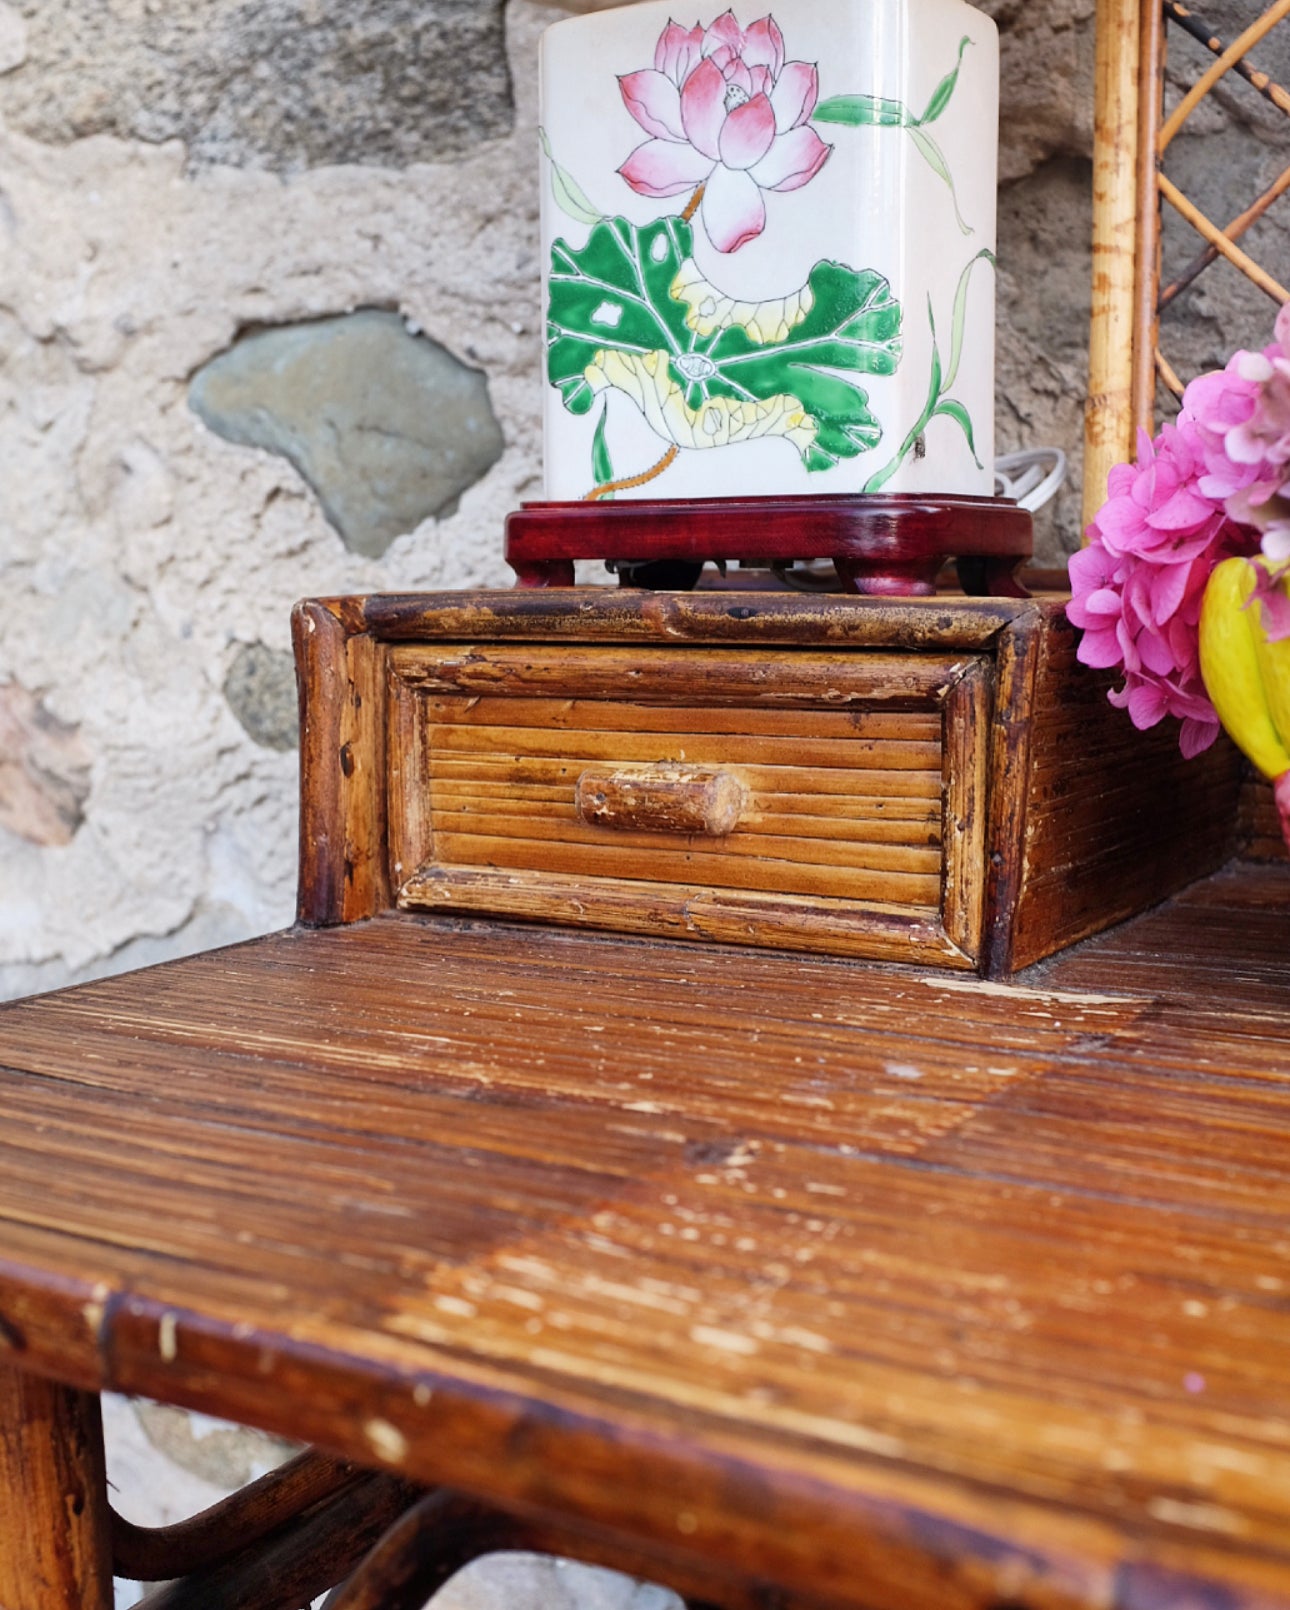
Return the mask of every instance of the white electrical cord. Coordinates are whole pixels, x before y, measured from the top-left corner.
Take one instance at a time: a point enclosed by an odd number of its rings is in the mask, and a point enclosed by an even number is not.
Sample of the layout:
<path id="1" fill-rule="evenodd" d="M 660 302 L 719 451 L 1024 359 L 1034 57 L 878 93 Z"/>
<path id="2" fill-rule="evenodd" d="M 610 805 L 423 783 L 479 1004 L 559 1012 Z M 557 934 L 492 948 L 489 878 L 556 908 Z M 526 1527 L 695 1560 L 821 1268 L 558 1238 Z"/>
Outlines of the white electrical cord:
<path id="1" fill-rule="evenodd" d="M 1067 472 L 1067 460 L 1063 451 L 1055 447 L 1040 447 L 1011 453 L 995 458 L 995 495 L 1015 500 L 1023 509 L 1033 513 L 1045 506 L 1063 486 Z"/>

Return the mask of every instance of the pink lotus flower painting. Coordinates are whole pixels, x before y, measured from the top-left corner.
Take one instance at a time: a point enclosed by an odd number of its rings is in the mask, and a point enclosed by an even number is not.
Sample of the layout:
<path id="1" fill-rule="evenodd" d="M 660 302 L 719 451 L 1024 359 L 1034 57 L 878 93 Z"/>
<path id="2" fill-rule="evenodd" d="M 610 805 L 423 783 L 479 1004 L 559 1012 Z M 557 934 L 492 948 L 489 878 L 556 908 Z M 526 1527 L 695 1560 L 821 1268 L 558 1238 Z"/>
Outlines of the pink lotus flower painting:
<path id="1" fill-rule="evenodd" d="M 819 171 L 832 151 L 809 124 L 819 96 L 818 68 L 808 62 L 787 60 L 784 38 L 772 15 L 767 15 L 743 29 L 729 10 L 705 29 L 669 23 L 658 40 L 654 65 L 619 78 L 624 105 L 649 138 L 636 148 L 618 171 L 635 192 L 656 198 L 701 192 L 700 214 L 706 234 L 720 253 L 733 253 L 761 234 L 766 225 L 765 191 L 791 191 L 806 185 Z"/>

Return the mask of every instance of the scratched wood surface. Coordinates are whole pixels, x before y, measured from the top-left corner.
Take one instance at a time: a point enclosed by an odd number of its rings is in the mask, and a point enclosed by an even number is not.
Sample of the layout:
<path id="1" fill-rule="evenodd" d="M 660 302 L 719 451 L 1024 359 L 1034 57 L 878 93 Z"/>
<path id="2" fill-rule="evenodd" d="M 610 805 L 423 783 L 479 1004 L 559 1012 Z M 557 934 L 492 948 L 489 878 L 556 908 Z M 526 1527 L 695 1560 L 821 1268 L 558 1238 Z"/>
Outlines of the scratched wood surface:
<path id="1" fill-rule="evenodd" d="M 580 699 L 640 699 L 653 707 L 731 699 L 736 682 L 748 694 L 750 661 L 763 708 L 804 711 L 836 694 L 838 675 L 849 688 L 843 699 L 854 709 L 859 680 L 878 704 L 929 702 L 969 661 L 963 651 L 988 647 L 1015 618 L 1035 610 L 1003 599 L 815 599 L 805 596 L 713 596 L 585 588 L 346 597 L 301 603 L 293 621 L 301 694 L 300 919 L 307 924 L 349 923 L 389 909 L 392 893 L 433 856 L 433 825 L 427 783 L 433 756 L 424 718 L 424 694 L 545 699 L 569 695 L 573 646 Z M 895 924 L 890 914 L 843 916 L 842 948 L 967 966 L 979 924 L 979 890 L 969 888 L 961 864 L 985 814 L 977 810 L 971 824 L 950 820 L 943 921 Z M 573 918 L 580 908 L 612 926 L 649 931 L 660 925 L 624 897 L 622 882 L 573 879 L 566 897 L 553 870 L 544 894 L 530 888 L 531 877 L 473 877 L 436 860 L 434 904 L 448 902 L 454 909 Z M 759 929 L 815 945 L 829 932 L 829 917 L 812 908 L 757 908 L 717 911 L 703 930 L 744 940 Z M 683 931 L 684 890 L 657 900 L 664 929 Z M 784 675 L 783 647 L 830 650 L 792 656 L 792 676 Z M 684 645 L 686 655 L 653 652 Z M 508 657 L 501 645 L 524 644 Z M 805 717 L 793 729 L 808 737 Z"/>
<path id="2" fill-rule="evenodd" d="M 12 1362 L 84 1386 L 112 1386 L 239 1418 L 554 1522 L 584 1524 L 639 1549 L 861 1610 L 952 1610 L 966 1606 L 1251 1605 L 1290 1601 L 1290 867 L 1233 870 L 1008 986 L 909 969 L 392 914 L 348 927 L 288 934 L 0 1010 L 0 1336 Z"/>
<path id="3" fill-rule="evenodd" d="M 1202 756 L 1186 761 L 1179 750 L 1176 723 L 1166 722 L 1143 734 L 1105 699 L 1112 677 L 1091 674 L 1076 662 L 1077 634 L 1062 617 L 1049 617 L 1038 644 L 1021 824 L 1013 839 L 1018 880 L 1009 967 L 1023 967 L 1143 909 L 1220 863 L 1235 847 L 1244 761 L 1224 736 Z"/>

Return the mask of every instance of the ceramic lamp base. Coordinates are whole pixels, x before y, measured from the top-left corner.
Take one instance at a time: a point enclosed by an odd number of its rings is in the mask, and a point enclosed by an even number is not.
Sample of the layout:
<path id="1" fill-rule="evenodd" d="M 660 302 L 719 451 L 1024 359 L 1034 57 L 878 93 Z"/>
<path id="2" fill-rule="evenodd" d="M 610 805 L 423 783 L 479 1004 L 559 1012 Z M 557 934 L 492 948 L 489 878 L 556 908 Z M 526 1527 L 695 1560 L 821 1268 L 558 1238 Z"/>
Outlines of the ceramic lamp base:
<path id="1" fill-rule="evenodd" d="M 1033 551 L 1032 516 L 1012 501 L 988 496 L 900 494 L 526 503 L 507 519 L 505 556 L 522 587 L 572 586 L 575 559 L 596 559 L 627 565 L 670 563 L 701 566 L 707 560 L 729 560 L 759 566 L 827 558 L 833 562 L 844 592 L 884 596 L 915 596 L 935 593 L 935 576 L 948 559 L 956 559 L 964 591 L 974 595 L 1027 597 L 1015 573 Z"/>

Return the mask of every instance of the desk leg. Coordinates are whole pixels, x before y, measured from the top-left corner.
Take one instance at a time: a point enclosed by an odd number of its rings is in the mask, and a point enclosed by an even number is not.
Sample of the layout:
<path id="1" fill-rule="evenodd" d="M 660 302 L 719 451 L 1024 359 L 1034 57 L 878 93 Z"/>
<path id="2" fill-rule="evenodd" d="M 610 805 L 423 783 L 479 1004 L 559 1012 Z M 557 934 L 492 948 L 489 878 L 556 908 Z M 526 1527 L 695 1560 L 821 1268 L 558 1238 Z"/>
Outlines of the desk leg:
<path id="1" fill-rule="evenodd" d="M 109 1519 L 99 1397 L 66 1388 L 0 1364 L 0 1610 L 111 1610 L 113 1602 Z"/>

